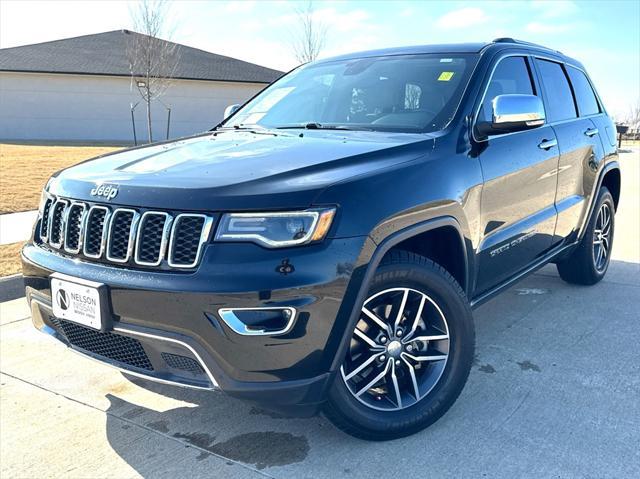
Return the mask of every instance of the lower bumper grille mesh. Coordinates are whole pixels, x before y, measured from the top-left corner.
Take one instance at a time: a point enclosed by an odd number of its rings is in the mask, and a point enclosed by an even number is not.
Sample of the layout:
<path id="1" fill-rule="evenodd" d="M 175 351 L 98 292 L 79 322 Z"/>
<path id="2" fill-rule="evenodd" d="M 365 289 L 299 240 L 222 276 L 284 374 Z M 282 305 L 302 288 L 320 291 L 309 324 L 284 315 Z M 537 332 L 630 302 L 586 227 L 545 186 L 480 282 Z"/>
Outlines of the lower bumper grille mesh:
<path id="1" fill-rule="evenodd" d="M 49 318 L 55 327 L 66 339 L 70 344 L 74 346 L 94 354 L 137 368 L 149 371 L 153 371 L 154 369 L 149 359 L 140 342 L 136 339 L 109 332 L 103 333 L 65 320 L 61 320 L 57 318 Z"/>
<path id="2" fill-rule="evenodd" d="M 193 374 L 205 374 L 203 369 L 198 362 L 193 359 L 184 356 L 163 352 L 162 351 L 161 356 L 169 367 L 189 372 Z"/>

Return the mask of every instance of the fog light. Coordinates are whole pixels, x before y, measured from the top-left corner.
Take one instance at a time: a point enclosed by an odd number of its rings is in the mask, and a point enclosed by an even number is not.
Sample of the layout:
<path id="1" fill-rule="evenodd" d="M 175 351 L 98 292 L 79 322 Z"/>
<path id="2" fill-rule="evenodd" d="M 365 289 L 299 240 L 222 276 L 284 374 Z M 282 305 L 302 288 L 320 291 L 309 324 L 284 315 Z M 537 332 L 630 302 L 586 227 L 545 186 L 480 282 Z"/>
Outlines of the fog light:
<path id="1" fill-rule="evenodd" d="M 235 332 L 242 335 L 265 335 L 272 336 L 286 334 L 292 329 L 295 320 L 296 312 L 295 308 L 289 307 L 266 307 L 262 308 L 222 308 L 217 311 L 222 320 Z"/>

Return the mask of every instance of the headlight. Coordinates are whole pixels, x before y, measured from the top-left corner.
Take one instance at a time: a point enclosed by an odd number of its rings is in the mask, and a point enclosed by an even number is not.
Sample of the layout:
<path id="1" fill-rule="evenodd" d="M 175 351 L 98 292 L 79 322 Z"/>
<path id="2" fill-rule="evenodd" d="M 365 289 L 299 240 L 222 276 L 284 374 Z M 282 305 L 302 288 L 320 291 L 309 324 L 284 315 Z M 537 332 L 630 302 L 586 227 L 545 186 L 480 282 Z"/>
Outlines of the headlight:
<path id="1" fill-rule="evenodd" d="M 232 213 L 223 215 L 215 237 L 217 241 L 253 242 L 269 248 L 274 248 L 300 245 L 321 240 L 325 237 L 331 225 L 335 212 L 335 208 L 328 209 L 310 210 L 295 212 L 252 213 Z"/>

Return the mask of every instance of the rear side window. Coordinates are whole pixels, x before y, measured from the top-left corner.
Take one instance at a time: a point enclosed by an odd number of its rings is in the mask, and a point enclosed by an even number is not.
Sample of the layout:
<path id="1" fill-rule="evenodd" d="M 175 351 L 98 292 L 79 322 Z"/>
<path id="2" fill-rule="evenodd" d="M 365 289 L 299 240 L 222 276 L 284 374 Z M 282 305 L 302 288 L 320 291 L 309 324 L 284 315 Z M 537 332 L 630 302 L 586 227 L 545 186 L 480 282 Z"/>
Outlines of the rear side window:
<path id="1" fill-rule="evenodd" d="M 600 113 L 600 108 L 595 94 L 585 74 L 576 68 L 571 67 L 567 67 L 567 72 L 571 81 L 576 98 L 577 103 L 580 116 L 586 116 Z"/>
<path id="2" fill-rule="evenodd" d="M 541 73 L 544 93 L 547 101 L 547 122 L 553 122 L 576 118 L 577 116 L 573 95 L 564 70 L 560 64 L 554 62 L 538 59 L 537 64 Z"/>
<path id="3" fill-rule="evenodd" d="M 527 61 L 524 57 L 515 57 L 506 57 L 499 62 L 494 71 L 487 89 L 479 115 L 479 121 L 485 121 L 490 122 L 492 119 L 492 101 L 497 96 L 505 94 L 527 94 L 531 95 L 535 94 Z"/>

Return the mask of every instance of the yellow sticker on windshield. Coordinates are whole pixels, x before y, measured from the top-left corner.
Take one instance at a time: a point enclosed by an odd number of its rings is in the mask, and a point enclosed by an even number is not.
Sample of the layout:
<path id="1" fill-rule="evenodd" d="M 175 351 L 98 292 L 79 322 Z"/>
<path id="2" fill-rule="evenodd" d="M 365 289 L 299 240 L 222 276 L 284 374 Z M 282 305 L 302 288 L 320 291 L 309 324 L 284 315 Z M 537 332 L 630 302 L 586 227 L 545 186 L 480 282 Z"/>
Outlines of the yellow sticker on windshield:
<path id="1" fill-rule="evenodd" d="M 438 80 L 439 81 L 450 81 L 454 75 L 454 72 L 444 71 L 439 75 Z"/>

